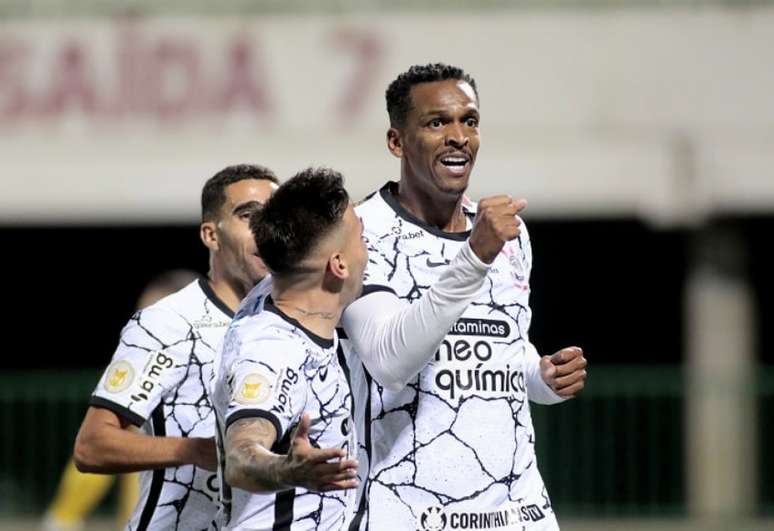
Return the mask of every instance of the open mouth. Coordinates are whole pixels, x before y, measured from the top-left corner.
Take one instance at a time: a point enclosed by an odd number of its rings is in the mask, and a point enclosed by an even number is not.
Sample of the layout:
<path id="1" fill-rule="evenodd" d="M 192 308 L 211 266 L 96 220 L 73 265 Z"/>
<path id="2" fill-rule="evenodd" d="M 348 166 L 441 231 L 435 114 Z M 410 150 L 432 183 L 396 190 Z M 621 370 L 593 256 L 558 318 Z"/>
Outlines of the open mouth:
<path id="1" fill-rule="evenodd" d="M 465 173 L 469 163 L 469 157 L 461 154 L 455 154 L 453 155 L 447 155 L 440 157 L 439 162 L 451 173 L 457 175 L 461 175 Z"/>

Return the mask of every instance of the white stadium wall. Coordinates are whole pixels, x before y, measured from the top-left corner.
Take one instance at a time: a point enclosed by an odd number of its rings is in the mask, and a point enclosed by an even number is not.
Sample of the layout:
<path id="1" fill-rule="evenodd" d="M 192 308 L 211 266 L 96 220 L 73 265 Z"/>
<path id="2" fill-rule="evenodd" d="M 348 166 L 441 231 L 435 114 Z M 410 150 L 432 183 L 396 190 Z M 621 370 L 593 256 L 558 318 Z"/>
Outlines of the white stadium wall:
<path id="1" fill-rule="evenodd" d="M 481 98 L 483 143 L 470 193 L 473 197 L 505 191 L 529 198 L 531 217 L 638 216 L 657 224 L 694 223 L 710 213 L 774 211 L 774 8 L 726 9 L 719 7 L 696 10 L 602 10 L 489 11 L 438 16 L 407 14 L 340 16 L 281 15 L 240 17 L 5 19 L 0 26 L 0 223 L 154 222 L 196 220 L 200 184 L 225 164 L 252 161 L 270 166 L 284 177 L 307 165 L 329 165 L 342 171 L 354 196 L 359 198 L 398 173 L 398 163 L 386 151 L 384 138 L 387 122 L 382 93 L 391 79 L 411 64 L 440 60 L 465 66 L 478 80 Z"/>

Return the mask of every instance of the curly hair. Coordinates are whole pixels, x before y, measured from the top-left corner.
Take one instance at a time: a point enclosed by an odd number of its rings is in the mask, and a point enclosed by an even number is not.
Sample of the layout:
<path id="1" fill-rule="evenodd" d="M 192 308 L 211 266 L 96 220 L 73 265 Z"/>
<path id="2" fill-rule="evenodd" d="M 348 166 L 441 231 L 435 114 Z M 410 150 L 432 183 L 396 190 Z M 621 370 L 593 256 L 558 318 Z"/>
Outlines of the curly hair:
<path id="1" fill-rule="evenodd" d="M 386 91 L 387 110 L 390 120 L 391 127 L 399 128 L 405 126 L 407 116 L 411 109 L 412 105 L 410 93 L 412 86 L 423 83 L 448 80 L 460 80 L 469 84 L 473 89 L 478 100 L 478 93 L 475 80 L 461 68 L 441 63 L 411 66 L 407 71 L 400 74 L 395 80 L 391 82 Z"/>

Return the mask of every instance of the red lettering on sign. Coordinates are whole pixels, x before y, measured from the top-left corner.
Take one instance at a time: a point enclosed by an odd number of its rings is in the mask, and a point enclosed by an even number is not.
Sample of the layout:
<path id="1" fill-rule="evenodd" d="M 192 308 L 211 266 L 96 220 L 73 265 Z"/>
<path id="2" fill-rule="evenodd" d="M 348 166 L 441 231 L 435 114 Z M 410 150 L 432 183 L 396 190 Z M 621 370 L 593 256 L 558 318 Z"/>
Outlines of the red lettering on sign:
<path id="1" fill-rule="evenodd" d="M 345 89 L 341 97 L 336 103 L 336 107 L 341 118 L 349 123 L 362 113 L 362 110 L 377 77 L 383 55 L 383 49 L 381 41 L 378 36 L 372 33 L 349 28 L 344 28 L 335 32 L 332 37 L 332 42 L 335 47 L 343 49 L 354 55 L 355 65 L 351 80 L 343 85 Z"/>
<path id="2" fill-rule="evenodd" d="M 46 114 L 61 114 L 73 107 L 77 106 L 88 114 L 94 112 L 97 108 L 97 99 L 94 85 L 93 68 L 85 51 L 80 43 L 72 41 L 65 44 L 58 54 L 54 64 L 51 84 L 49 92 L 44 98 L 44 102 L 41 110 Z"/>
<path id="3" fill-rule="evenodd" d="M 232 44 L 228 52 L 228 61 L 222 90 L 217 99 L 217 108 L 223 112 L 229 112 L 235 110 L 240 104 L 248 106 L 258 114 L 269 114 L 271 107 L 268 92 L 264 84 L 267 77 L 263 71 L 263 66 L 253 55 L 253 50 L 245 37 L 238 37 Z"/>

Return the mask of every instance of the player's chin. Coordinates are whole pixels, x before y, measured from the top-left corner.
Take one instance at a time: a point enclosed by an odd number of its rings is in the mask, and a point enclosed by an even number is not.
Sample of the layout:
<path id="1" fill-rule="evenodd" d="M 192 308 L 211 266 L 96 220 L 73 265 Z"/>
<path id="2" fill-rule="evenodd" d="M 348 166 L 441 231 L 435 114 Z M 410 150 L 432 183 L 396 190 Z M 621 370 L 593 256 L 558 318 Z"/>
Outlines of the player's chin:
<path id="1" fill-rule="evenodd" d="M 469 171 L 459 175 L 446 172 L 439 172 L 436 174 L 435 183 L 437 188 L 444 194 L 458 196 L 464 194 L 468 187 L 470 174 Z"/>

